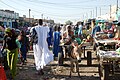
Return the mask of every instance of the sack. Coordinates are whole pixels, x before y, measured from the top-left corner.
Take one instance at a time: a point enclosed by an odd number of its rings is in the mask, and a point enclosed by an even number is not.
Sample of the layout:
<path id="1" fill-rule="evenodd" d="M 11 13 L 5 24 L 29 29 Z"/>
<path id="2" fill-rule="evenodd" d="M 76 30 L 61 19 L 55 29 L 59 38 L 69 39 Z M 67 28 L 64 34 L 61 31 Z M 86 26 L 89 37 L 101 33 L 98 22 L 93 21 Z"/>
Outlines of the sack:
<path id="1" fill-rule="evenodd" d="M 0 63 L 0 80 L 7 80 L 6 74 L 2 65 Z"/>

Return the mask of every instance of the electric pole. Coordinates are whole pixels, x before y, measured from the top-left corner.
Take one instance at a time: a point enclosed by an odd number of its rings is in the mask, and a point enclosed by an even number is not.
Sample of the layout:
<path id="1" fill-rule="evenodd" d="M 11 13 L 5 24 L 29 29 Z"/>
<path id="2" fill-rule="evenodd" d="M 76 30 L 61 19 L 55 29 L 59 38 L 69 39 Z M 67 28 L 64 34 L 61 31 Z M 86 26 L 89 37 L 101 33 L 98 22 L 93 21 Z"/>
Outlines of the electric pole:
<path id="1" fill-rule="evenodd" d="M 117 11 L 118 9 L 118 0 L 117 1 Z"/>
<path id="2" fill-rule="evenodd" d="M 111 17 L 111 4 L 110 6 L 110 19 Z"/>
<path id="3" fill-rule="evenodd" d="M 41 18 L 43 19 L 43 14 L 41 14 Z"/>
<path id="4" fill-rule="evenodd" d="M 29 9 L 29 27 L 31 22 L 30 21 L 30 13 L 31 9 Z"/>
<path id="5" fill-rule="evenodd" d="M 86 17 L 88 20 L 88 13 L 86 13 Z"/>
<path id="6" fill-rule="evenodd" d="M 97 6 L 96 8 L 96 19 L 97 17 Z"/>
<path id="7" fill-rule="evenodd" d="M 91 12 L 91 20 L 92 18 L 92 10 Z"/>
<path id="8" fill-rule="evenodd" d="M 101 15 L 101 6 L 100 8 L 100 17 Z"/>
<path id="9" fill-rule="evenodd" d="M 84 19 L 84 13 L 83 15 L 83 21 Z"/>

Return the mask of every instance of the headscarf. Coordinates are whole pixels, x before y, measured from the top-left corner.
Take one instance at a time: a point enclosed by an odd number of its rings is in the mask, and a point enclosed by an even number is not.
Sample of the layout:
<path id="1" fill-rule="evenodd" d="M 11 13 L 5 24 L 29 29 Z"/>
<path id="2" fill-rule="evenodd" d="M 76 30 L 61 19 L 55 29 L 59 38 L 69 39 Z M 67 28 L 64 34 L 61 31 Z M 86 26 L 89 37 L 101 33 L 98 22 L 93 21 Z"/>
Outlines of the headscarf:
<path id="1" fill-rule="evenodd" d="M 10 28 L 6 28 L 5 31 L 5 33 L 11 33 L 11 29 Z"/>

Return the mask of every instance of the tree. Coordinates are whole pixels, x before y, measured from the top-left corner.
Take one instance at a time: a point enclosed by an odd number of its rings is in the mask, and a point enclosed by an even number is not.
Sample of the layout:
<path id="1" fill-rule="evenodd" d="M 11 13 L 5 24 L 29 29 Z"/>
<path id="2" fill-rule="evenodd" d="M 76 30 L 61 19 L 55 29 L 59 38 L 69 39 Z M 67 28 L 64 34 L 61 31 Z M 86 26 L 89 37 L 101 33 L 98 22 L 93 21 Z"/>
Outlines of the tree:
<path id="1" fill-rule="evenodd" d="M 64 23 L 67 25 L 72 25 L 73 23 L 73 22 L 69 20 Z"/>

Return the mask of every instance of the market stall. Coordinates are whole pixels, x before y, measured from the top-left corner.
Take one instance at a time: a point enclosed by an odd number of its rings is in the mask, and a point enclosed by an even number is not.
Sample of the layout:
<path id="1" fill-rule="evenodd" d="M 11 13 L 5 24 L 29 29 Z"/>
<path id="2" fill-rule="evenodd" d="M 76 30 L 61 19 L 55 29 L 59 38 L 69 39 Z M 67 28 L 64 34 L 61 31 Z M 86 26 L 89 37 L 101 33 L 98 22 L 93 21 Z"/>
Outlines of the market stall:
<path id="1" fill-rule="evenodd" d="M 98 50 L 97 52 L 98 62 L 99 60 L 99 64 L 98 71 L 99 69 L 100 78 L 103 80 L 109 80 L 109 74 L 112 74 L 112 76 L 117 69 L 115 68 L 118 68 L 120 59 L 120 52 L 116 51 L 110 51 Z"/>
<path id="2" fill-rule="evenodd" d="M 95 51 L 98 46 L 103 46 L 105 50 L 106 49 L 110 49 L 108 50 L 112 49 L 115 50 L 115 46 L 118 42 L 119 43 L 120 40 L 119 39 L 109 38 L 108 39 L 108 34 L 104 32 L 101 32 L 95 36 L 94 40 L 94 44 L 93 45 Z"/>

